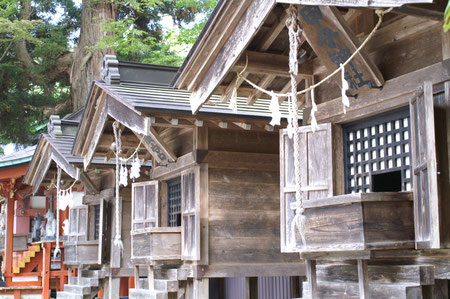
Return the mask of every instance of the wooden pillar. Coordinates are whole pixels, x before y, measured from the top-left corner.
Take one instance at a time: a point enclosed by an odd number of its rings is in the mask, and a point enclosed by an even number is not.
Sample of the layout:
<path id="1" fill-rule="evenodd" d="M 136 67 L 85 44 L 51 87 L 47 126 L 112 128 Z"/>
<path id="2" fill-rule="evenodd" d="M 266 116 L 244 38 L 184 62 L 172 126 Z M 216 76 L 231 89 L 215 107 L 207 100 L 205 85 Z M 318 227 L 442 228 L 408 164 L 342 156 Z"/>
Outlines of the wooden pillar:
<path id="1" fill-rule="evenodd" d="M 20 290 L 16 290 L 15 292 L 14 290 L 14 299 L 21 299 L 21 294 Z"/>
<path id="2" fill-rule="evenodd" d="M 154 289 L 154 276 L 153 265 L 148 265 L 148 286 L 149 290 L 153 291 Z"/>
<path id="3" fill-rule="evenodd" d="M 43 242 L 45 243 L 42 243 L 43 251 L 43 259 L 42 280 L 42 299 L 46 299 L 50 298 L 50 291 L 49 287 L 50 283 L 50 268 L 51 260 L 50 262 L 51 254 L 51 243 L 47 242 Z"/>
<path id="4" fill-rule="evenodd" d="M 14 205 L 14 195 L 15 179 L 11 179 L 10 192 L 9 197 L 7 203 L 7 216 L 6 239 L 6 246 L 5 267 L 5 274 L 13 274 L 13 241 Z M 11 282 L 11 275 L 5 275 L 5 282 Z"/>
<path id="5" fill-rule="evenodd" d="M 317 298 L 317 286 L 316 267 L 316 261 L 314 260 L 306 260 L 306 267 L 308 284 L 310 292 L 310 297 L 308 298 Z"/>
<path id="6" fill-rule="evenodd" d="M 361 299 L 368 299 L 369 297 L 369 284 L 368 271 L 368 267 L 367 260 L 358 260 L 357 262 L 358 266 L 358 270 L 359 290 L 359 294 Z"/>
<path id="7" fill-rule="evenodd" d="M 139 271 L 139 266 L 137 265 L 135 265 L 134 270 L 134 276 L 135 284 L 135 288 L 138 289 L 140 288 Z"/>
<path id="8" fill-rule="evenodd" d="M 246 277 L 246 298 L 249 299 L 258 299 L 258 278 L 256 277 Z"/>
<path id="9" fill-rule="evenodd" d="M 120 297 L 128 297 L 129 283 L 129 278 L 127 277 L 121 277 L 120 280 Z"/>
<path id="10" fill-rule="evenodd" d="M 120 277 L 113 278 L 109 277 L 108 278 L 104 280 L 103 297 L 103 298 L 108 299 L 118 299 L 120 298 L 119 293 L 120 295 Z"/>
<path id="11" fill-rule="evenodd" d="M 205 278 L 201 279 L 194 279 L 193 282 L 193 299 L 198 299 L 209 298 L 209 279 Z"/>
<path id="12" fill-rule="evenodd" d="M 72 267 L 70 266 L 68 266 L 68 284 L 72 284 L 73 279 L 72 278 L 73 273 L 72 272 Z"/>
<path id="13" fill-rule="evenodd" d="M 134 288 L 135 288 L 135 280 L 134 276 L 132 276 L 128 278 L 128 287 L 129 289 Z"/>

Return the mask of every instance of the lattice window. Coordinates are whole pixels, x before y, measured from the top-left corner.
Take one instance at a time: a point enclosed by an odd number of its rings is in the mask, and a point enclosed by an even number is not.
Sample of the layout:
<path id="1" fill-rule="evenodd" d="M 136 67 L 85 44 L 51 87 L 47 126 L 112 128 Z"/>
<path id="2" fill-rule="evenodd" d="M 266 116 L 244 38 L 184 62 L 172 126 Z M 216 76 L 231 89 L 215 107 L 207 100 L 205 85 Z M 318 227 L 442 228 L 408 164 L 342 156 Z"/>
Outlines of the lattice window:
<path id="1" fill-rule="evenodd" d="M 94 205 L 94 240 L 98 240 L 99 239 L 100 221 L 100 204 L 96 204 L 98 205 Z"/>
<path id="2" fill-rule="evenodd" d="M 176 227 L 181 226 L 181 180 L 179 177 L 168 182 L 167 186 L 168 190 L 168 227 Z"/>
<path id="3" fill-rule="evenodd" d="M 407 191 L 411 190 L 411 164 L 410 141 L 410 122 L 409 111 L 406 109 L 401 109 L 388 114 L 385 114 L 344 126 L 345 181 L 346 193 L 351 193 L 368 192 L 373 191 L 372 179 L 374 175 L 395 171 L 399 171 L 401 178 L 401 191 Z"/>

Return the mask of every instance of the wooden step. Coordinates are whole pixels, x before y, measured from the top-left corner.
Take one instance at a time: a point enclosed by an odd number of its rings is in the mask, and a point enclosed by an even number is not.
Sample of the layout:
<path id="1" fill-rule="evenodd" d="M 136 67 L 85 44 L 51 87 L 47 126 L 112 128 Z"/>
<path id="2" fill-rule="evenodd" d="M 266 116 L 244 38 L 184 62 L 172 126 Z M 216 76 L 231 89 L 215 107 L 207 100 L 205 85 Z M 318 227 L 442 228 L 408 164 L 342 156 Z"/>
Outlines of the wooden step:
<path id="1" fill-rule="evenodd" d="M 168 299 L 168 294 L 167 292 L 159 291 L 153 291 L 142 289 L 130 289 L 129 292 L 129 299 Z"/>
<path id="2" fill-rule="evenodd" d="M 83 295 L 80 295 L 71 293 L 64 291 L 62 292 L 57 292 L 57 299 L 83 299 Z"/>
<path id="3" fill-rule="evenodd" d="M 413 299 L 422 298 L 422 290 L 421 286 L 415 286 L 399 284 L 369 284 L 369 292 L 370 298 L 397 299 Z M 321 282 L 317 282 L 317 295 L 315 299 L 329 299 L 333 298 L 346 299 L 360 299 L 359 291 L 359 287 L 357 283 L 343 283 Z M 303 298 L 311 298 L 308 283 L 304 281 L 303 286 Z"/>
<path id="4" fill-rule="evenodd" d="M 434 285 L 434 266 L 428 265 L 368 265 L 369 283 L 384 284 L 393 284 L 398 283 L 410 285 Z M 329 282 L 358 283 L 358 277 L 357 266 L 352 264 L 343 264 L 338 263 L 334 264 L 329 264 L 317 265 L 317 281 Z"/>

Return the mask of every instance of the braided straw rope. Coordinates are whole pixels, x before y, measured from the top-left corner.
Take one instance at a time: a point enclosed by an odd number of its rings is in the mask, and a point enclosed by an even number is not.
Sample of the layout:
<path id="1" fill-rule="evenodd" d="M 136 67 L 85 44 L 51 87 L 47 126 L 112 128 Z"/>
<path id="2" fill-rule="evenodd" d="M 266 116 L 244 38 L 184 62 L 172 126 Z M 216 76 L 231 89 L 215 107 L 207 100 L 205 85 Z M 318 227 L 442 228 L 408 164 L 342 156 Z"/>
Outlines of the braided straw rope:
<path id="1" fill-rule="evenodd" d="M 121 151 L 121 131 L 119 127 L 119 124 L 116 120 L 113 124 L 113 128 L 115 140 L 116 148 L 116 168 L 115 179 L 116 177 L 115 186 L 115 227 L 116 233 L 115 231 L 114 245 L 119 247 L 120 253 L 122 253 L 123 247 L 123 243 L 121 239 L 121 230 L 120 228 L 121 224 L 120 209 L 119 211 L 120 203 L 120 196 L 119 179 L 120 171 L 119 166 L 119 162 Z"/>

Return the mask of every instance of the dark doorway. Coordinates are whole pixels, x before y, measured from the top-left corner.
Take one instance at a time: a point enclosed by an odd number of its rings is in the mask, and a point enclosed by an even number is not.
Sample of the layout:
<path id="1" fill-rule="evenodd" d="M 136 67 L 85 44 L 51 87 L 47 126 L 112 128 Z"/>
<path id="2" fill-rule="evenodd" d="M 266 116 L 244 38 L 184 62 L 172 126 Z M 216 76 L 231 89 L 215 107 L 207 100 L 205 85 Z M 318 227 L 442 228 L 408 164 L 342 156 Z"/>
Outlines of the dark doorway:
<path id="1" fill-rule="evenodd" d="M 394 171 L 381 173 L 372 175 L 372 192 L 398 192 L 402 191 L 402 179 L 401 172 L 399 169 L 398 171 Z"/>

